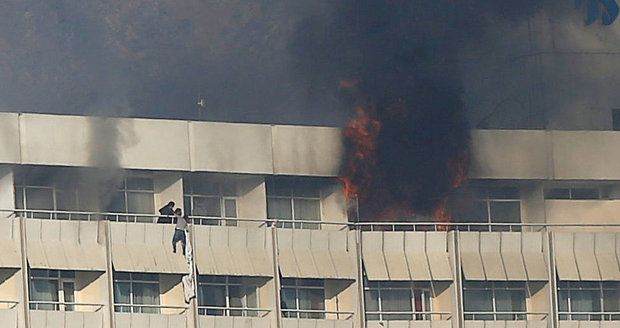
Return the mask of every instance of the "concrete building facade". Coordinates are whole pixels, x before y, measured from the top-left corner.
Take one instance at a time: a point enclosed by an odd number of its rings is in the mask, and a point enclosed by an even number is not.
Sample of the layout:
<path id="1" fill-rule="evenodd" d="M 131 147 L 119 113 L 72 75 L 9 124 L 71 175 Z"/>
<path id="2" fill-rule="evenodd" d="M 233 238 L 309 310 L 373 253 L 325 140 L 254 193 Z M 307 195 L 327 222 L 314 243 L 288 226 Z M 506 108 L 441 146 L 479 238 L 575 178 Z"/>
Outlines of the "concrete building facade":
<path id="1" fill-rule="evenodd" d="M 0 117 L 0 209 L 4 218 L 0 223 L 0 322 L 3 327 L 113 327 L 358 328 L 478 328 L 546 327 L 550 328 L 613 327 L 620 326 L 620 223 L 618 219 L 620 172 L 614 163 L 620 156 L 620 134 L 615 131 L 503 130 L 472 130 L 472 167 L 468 184 L 455 196 L 454 223 L 404 222 L 354 222 L 347 217 L 348 206 L 337 176 L 343 149 L 340 131 L 336 128 L 131 119 L 105 119 L 89 117 L 2 113 Z M 172 200 L 193 218 L 190 230 L 195 265 L 189 268 L 182 254 L 172 252 L 173 224 L 158 223 L 157 209 Z M 186 304 L 184 294 L 190 269 L 195 271 L 192 290 L 197 296 Z"/>

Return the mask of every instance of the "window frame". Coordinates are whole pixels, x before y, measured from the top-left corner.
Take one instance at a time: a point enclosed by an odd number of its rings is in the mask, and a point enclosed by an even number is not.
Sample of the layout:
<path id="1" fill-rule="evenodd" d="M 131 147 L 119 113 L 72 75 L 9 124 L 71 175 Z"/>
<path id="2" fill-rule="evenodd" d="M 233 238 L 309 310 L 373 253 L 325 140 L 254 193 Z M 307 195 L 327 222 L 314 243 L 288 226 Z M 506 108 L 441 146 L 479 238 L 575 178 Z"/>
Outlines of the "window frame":
<path id="1" fill-rule="evenodd" d="M 140 214 L 145 215 L 152 215 L 155 211 L 155 195 L 154 180 L 153 176 L 147 173 L 132 173 L 123 177 L 122 181 L 120 186 L 113 191 L 117 194 L 122 194 L 124 207 L 119 214 L 126 214 L 124 215 L 119 215 L 114 219 L 125 222 L 129 220 L 130 217 L 134 217 L 136 222 L 141 222 L 152 223 L 157 218 L 154 216 L 140 216 Z M 134 213 L 129 211 L 128 194 L 149 194 L 153 202 L 153 207 L 149 213 Z M 128 187 L 128 180 L 135 179 L 150 179 L 153 186 L 150 190 L 144 189 L 134 189 Z M 112 203 L 110 203 L 109 207 L 113 207 Z M 112 202 L 115 201 L 113 197 Z"/>
<path id="2" fill-rule="evenodd" d="M 196 192 L 194 186 L 196 178 L 186 177 L 183 179 L 188 182 L 186 187 L 183 191 L 183 197 L 184 205 L 189 216 L 204 216 L 200 215 L 194 214 L 194 204 L 195 198 L 217 198 L 220 206 L 220 216 L 208 216 L 208 218 L 197 218 L 193 219 L 195 224 L 204 225 L 214 225 L 237 226 L 239 221 L 229 219 L 234 218 L 238 218 L 238 203 L 239 203 L 237 195 L 232 196 L 226 192 L 226 188 L 222 182 L 207 182 L 217 186 L 217 193 L 210 194 L 204 193 Z M 226 210 L 226 201 L 234 201 L 235 205 L 235 212 L 233 216 L 229 216 Z"/>
<path id="3" fill-rule="evenodd" d="M 558 314 L 559 320 L 585 320 L 590 321 L 613 320 L 620 320 L 620 309 L 610 310 L 605 310 L 605 290 L 612 290 L 617 292 L 620 298 L 620 282 L 614 281 L 560 281 L 558 278 L 557 294 Z M 573 307 L 571 293 L 575 291 L 583 291 L 585 290 L 598 292 L 597 302 L 600 309 L 600 311 L 586 314 L 574 311 L 578 313 L 573 313 L 572 308 Z M 560 309 L 562 297 L 562 292 L 566 291 L 567 310 L 563 311 Z M 596 287 L 580 286 L 585 283 L 590 284 L 596 284 Z M 605 286 L 615 284 L 615 288 Z M 618 303 L 620 305 L 620 299 Z"/>
<path id="4" fill-rule="evenodd" d="M 325 280 L 321 279 L 301 278 L 282 278 L 281 281 L 280 293 L 281 301 L 281 314 L 283 318 L 312 319 L 326 319 Z M 312 309 L 300 309 L 300 290 L 320 290 L 322 293 L 322 300 L 323 308 L 318 310 Z M 295 308 L 285 308 L 282 299 L 283 299 L 282 294 L 285 289 L 294 290 L 295 294 Z M 314 285 L 309 283 L 312 282 L 320 282 L 320 285 Z"/>
<path id="5" fill-rule="evenodd" d="M 226 316 L 255 317 L 259 316 L 260 302 L 259 286 L 256 284 L 252 284 L 244 283 L 243 277 L 235 276 L 224 276 L 200 275 L 198 278 L 198 314 L 201 315 Z M 223 309 L 208 309 L 209 305 L 204 305 L 205 301 L 200 298 L 201 293 L 200 291 L 202 286 L 208 288 L 208 286 L 223 286 L 225 291 L 225 305 Z M 247 294 L 245 291 L 241 299 L 242 305 L 240 309 L 231 306 L 231 297 L 230 288 L 233 287 L 237 287 L 245 289 L 249 288 L 253 288 L 256 296 L 256 303 L 255 307 L 248 306 Z M 224 278 L 224 282 L 218 281 L 212 281 L 206 282 L 199 279 L 206 276 L 209 277 L 217 277 Z"/>
<path id="6" fill-rule="evenodd" d="M 527 320 L 527 315 L 528 307 L 527 300 L 531 295 L 528 281 L 467 281 L 463 278 L 463 308 L 464 320 Z M 523 303 L 524 311 L 500 311 L 498 312 L 498 291 L 512 291 L 523 291 L 524 296 Z M 479 291 L 486 291 L 490 292 L 492 309 L 491 311 L 469 311 L 465 311 L 466 305 L 466 292 L 470 290 Z M 519 283 L 523 285 L 516 287 L 510 286 L 500 286 L 504 284 L 510 284 L 512 283 Z M 475 287 L 467 286 L 468 283 L 481 284 L 486 284 L 483 286 L 473 286 Z M 511 312 L 514 314 L 507 314 Z"/>
<path id="7" fill-rule="evenodd" d="M 48 282 L 52 281 L 56 282 L 56 295 L 58 300 L 56 304 L 43 304 L 39 303 L 48 301 L 38 301 L 32 299 L 32 293 L 29 293 L 30 297 L 29 302 L 29 309 L 34 310 L 43 310 L 66 311 L 75 311 L 75 306 L 77 293 L 75 288 L 76 284 L 75 271 L 71 270 L 36 269 L 29 268 L 29 291 L 32 291 L 34 281 L 39 280 Z M 73 301 L 71 302 L 66 300 L 65 284 L 73 284 Z M 45 275 L 33 275 L 33 271 L 45 272 Z M 63 272 L 65 272 L 70 276 L 63 276 Z M 71 304 L 65 304 L 67 303 L 73 303 Z"/>
<path id="8" fill-rule="evenodd" d="M 161 297 L 160 274 L 156 273 L 130 272 L 114 272 L 113 281 L 113 291 L 112 291 L 114 302 L 114 312 L 133 313 L 142 313 L 157 314 L 161 313 Z M 157 286 L 157 304 L 136 304 L 134 301 L 134 283 L 148 284 Z M 114 288 L 117 283 L 129 283 L 129 303 L 126 304 L 122 303 L 120 305 L 117 303 L 116 296 L 114 292 Z M 152 280 L 138 279 L 133 276 L 137 274 L 149 274 L 156 275 L 157 280 Z M 119 273 L 128 275 L 128 278 L 118 278 Z M 148 309 L 153 309 L 153 311 L 148 311 Z M 130 311 L 125 311 L 126 308 Z M 147 309 L 147 311 L 143 310 Z"/>
<path id="9" fill-rule="evenodd" d="M 431 320 L 432 314 L 432 283 L 428 282 L 412 281 L 370 281 L 366 280 L 364 287 L 364 293 L 372 291 L 376 291 L 377 295 L 376 301 L 378 306 L 378 311 L 370 311 L 366 310 L 366 316 L 377 316 L 377 319 L 366 319 L 374 321 L 395 320 Z M 383 311 L 382 293 L 393 290 L 404 290 L 409 291 L 409 297 L 412 313 L 410 314 L 393 314 L 388 311 Z M 417 301 L 416 296 L 420 296 L 421 306 L 421 311 L 416 310 Z M 397 284 L 398 282 L 404 286 L 381 286 L 388 284 Z M 410 317 L 408 318 L 402 318 L 394 319 L 388 318 L 393 316 Z M 428 302 L 428 310 L 426 303 Z M 365 299 L 368 299 L 365 294 Z M 375 284 L 377 286 L 370 286 Z"/>
<path id="10" fill-rule="evenodd" d="M 267 204 L 273 199 L 285 200 L 289 201 L 291 209 L 291 221 L 297 221 L 295 213 L 295 201 L 316 201 L 318 204 L 318 217 L 316 221 L 319 222 L 323 219 L 322 215 L 323 211 L 322 206 L 322 198 L 321 191 L 318 192 L 318 196 L 314 197 L 310 196 L 299 196 L 295 194 L 295 188 L 288 186 L 286 186 L 288 195 L 270 194 L 267 187 Z M 283 222 L 277 224 L 277 227 L 282 228 L 307 229 L 319 229 L 320 225 L 319 224 L 299 222 Z M 275 184 L 282 183 L 277 181 L 272 181 L 271 183 Z M 283 219 L 270 217 L 268 212 L 269 219 Z M 301 221 L 314 221 L 305 219 Z"/>
<path id="11" fill-rule="evenodd" d="M 54 213 L 36 214 L 36 211 L 71 211 L 71 209 L 59 209 L 58 194 L 61 193 L 66 193 L 72 196 L 75 206 L 74 211 L 78 211 L 80 208 L 80 204 L 79 193 L 76 187 L 72 188 L 62 188 L 53 182 L 47 185 L 32 185 L 27 183 L 25 178 L 20 178 L 15 181 L 14 186 L 14 190 L 16 202 L 15 205 L 16 209 L 32 211 L 34 213 L 26 213 L 27 217 L 40 218 L 64 218 L 67 214 Z M 27 193 L 28 190 L 47 190 L 51 191 L 52 199 L 51 197 L 52 208 L 44 209 L 37 209 L 29 208 Z"/>

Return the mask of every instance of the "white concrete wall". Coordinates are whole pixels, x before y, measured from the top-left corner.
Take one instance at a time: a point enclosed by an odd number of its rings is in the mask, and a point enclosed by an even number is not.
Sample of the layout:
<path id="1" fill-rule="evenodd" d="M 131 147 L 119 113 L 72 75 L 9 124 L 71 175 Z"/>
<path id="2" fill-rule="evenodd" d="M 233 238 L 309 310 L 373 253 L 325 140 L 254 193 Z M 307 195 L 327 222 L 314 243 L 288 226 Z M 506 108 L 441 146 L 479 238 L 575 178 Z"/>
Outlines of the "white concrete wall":
<path id="1" fill-rule="evenodd" d="M 117 166 L 129 169 L 196 171 L 235 173 L 331 176 L 337 175 L 342 154 L 342 139 L 339 129 L 323 127 L 279 126 L 266 125 L 127 118 L 105 118 L 62 115 L 2 113 L 1 120 L 0 163 L 51 165 L 87 167 L 92 166 Z"/>

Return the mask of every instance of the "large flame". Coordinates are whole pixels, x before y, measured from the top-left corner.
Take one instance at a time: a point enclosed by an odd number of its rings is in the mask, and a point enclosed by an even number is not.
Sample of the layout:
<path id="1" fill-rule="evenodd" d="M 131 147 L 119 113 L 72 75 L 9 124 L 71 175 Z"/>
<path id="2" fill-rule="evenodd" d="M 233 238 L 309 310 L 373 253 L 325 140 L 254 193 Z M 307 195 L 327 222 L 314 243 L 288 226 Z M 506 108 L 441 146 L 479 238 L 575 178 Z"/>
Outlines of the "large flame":
<path id="1" fill-rule="evenodd" d="M 350 201 L 354 200 L 359 204 L 373 209 L 370 211 L 371 219 L 382 219 L 391 220 L 415 217 L 416 211 L 411 200 L 422 192 L 418 186 L 409 186 L 395 190 L 387 190 L 399 184 L 392 183 L 382 175 L 382 170 L 378 166 L 378 139 L 385 128 L 383 122 L 373 115 L 376 111 L 372 104 L 357 101 L 355 115 L 343 130 L 343 134 L 347 144 L 345 158 L 340 176 L 346 197 Z M 465 149 L 461 154 L 453 157 L 444 165 L 452 189 L 459 188 L 466 179 L 467 163 L 467 153 Z M 408 107 L 403 99 L 398 99 L 383 111 L 389 115 L 390 123 L 402 121 L 406 124 Z M 451 215 L 447 205 L 448 201 L 447 196 L 436 202 L 436 207 L 432 213 L 427 213 L 437 222 L 448 222 L 452 221 Z M 358 87 L 359 81 L 353 80 L 348 80 L 340 82 L 340 87 L 351 91 L 358 99 L 360 94 Z M 398 192 L 399 198 L 390 197 L 394 192 Z M 403 160 L 402 158 L 392 158 L 393 162 Z"/>

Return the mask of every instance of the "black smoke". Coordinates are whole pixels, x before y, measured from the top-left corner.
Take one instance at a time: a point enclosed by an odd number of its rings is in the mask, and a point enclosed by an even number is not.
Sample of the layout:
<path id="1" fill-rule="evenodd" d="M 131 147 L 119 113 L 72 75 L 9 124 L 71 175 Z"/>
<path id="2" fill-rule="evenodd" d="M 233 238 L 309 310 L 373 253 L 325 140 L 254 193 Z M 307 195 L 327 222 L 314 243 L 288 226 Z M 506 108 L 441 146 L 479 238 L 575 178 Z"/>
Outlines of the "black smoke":
<path id="1" fill-rule="evenodd" d="M 540 1 L 530 0 L 521 1 L 471 0 L 402 1 L 344 0 L 327 9 L 323 7 L 308 15 L 298 26 L 290 48 L 294 53 L 296 71 L 307 79 L 312 98 L 328 97 L 336 92 L 340 80 L 359 81 L 353 94 L 344 93 L 344 100 L 352 108 L 361 104 L 382 125 L 377 140 L 376 158 L 368 175 L 356 175 L 353 182 L 366 187 L 358 192 L 364 216 L 376 216 L 398 213 L 432 214 L 454 187 L 458 167 L 467 168 L 469 139 L 458 58 L 459 50 L 479 42 L 495 24 L 516 24 L 540 10 Z M 348 149 L 349 163 L 356 150 Z M 343 175 L 350 173 L 350 168 L 343 167 Z"/>

